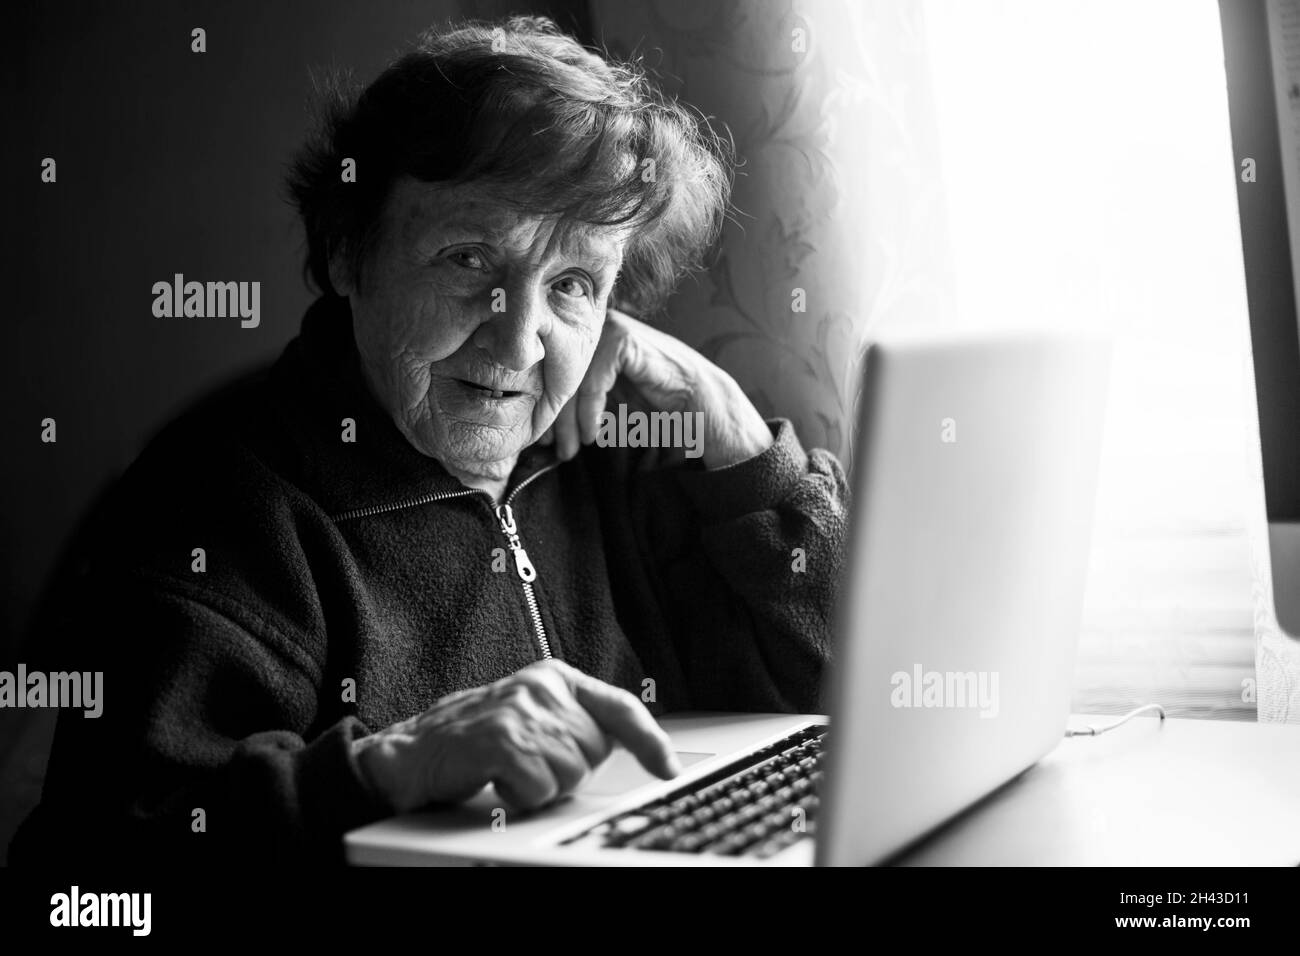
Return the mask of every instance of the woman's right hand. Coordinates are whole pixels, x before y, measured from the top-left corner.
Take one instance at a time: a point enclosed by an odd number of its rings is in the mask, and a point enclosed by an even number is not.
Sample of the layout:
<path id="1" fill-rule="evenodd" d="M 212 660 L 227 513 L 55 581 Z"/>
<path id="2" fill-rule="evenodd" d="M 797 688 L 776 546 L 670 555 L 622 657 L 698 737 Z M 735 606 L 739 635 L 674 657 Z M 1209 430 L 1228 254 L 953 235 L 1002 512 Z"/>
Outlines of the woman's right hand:
<path id="1" fill-rule="evenodd" d="M 446 696 L 423 713 L 352 743 L 363 777 L 401 814 L 432 804 L 463 801 L 491 782 L 502 798 L 516 809 L 535 809 L 575 790 L 608 756 L 615 742 L 623 744 L 649 772 L 667 780 L 682 771 L 666 734 L 635 695 L 583 673 L 561 661 L 552 659 L 538 662 L 492 684 Z"/>

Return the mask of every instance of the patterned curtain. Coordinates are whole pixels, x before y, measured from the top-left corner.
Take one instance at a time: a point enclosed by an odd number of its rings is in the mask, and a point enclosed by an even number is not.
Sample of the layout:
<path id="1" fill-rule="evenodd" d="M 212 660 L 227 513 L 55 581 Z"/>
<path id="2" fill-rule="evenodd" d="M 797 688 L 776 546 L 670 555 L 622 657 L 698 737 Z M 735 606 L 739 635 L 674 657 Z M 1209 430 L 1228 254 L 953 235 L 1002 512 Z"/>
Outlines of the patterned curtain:
<path id="1" fill-rule="evenodd" d="M 731 130 L 741 162 L 733 199 L 739 210 L 726 229 L 719 255 L 708 272 L 685 284 L 659 323 L 734 375 L 764 415 L 790 417 L 806 445 L 825 447 L 849 463 L 863 336 L 877 324 L 902 315 L 910 324 L 938 321 L 950 302 L 949 262 L 920 4 L 901 1 L 844 3 L 827 0 L 650 0 L 644 3 L 591 0 L 593 34 L 597 44 L 622 57 L 638 55 L 659 74 L 666 89 Z"/>

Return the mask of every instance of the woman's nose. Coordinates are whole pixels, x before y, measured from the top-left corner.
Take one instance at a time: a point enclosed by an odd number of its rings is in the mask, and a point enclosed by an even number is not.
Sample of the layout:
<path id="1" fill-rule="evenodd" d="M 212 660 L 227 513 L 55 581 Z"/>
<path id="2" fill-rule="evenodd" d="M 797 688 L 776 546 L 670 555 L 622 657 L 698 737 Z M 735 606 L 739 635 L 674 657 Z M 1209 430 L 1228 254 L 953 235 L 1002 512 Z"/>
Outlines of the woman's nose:
<path id="1" fill-rule="evenodd" d="M 546 355 L 542 338 L 545 333 L 546 305 L 543 295 L 530 284 L 519 283 L 515 285 L 494 289 L 490 299 L 488 316 L 479 326 L 474 335 L 474 344 L 485 350 L 495 363 L 512 370 L 523 371 L 537 364 Z"/>

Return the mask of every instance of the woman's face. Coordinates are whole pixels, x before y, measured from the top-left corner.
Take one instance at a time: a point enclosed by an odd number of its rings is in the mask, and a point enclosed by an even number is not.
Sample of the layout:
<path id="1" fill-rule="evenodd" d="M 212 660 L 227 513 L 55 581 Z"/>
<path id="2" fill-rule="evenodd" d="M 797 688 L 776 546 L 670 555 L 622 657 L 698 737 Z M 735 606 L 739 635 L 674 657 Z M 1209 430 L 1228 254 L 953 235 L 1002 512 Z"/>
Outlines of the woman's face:
<path id="1" fill-rule="evenodd" d="M 440 461 L 453 475 L 505 480 L 521 450 L 542 436 L 581 382 L 598 342 L 609 296 L 622 261 L 625 234 L 524 215 L 495 200 L 479 187 L 427 184 L 408 177 L 396 181 L 383 210 L 379 235 L 371 249 L 360 287 L 335 280 L 349 295 L 362 367 L 371 390 L 415 449 Z"/>

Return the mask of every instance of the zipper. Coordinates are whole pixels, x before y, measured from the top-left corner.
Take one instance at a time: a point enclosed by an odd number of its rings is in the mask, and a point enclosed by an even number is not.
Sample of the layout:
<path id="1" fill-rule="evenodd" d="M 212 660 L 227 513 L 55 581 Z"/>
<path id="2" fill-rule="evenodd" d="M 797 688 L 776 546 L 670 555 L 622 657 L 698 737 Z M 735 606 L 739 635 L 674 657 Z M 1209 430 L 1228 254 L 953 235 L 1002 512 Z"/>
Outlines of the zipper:
<path id="1" fill-rule="evenodd" d="M 500 505 L 492 508 L 512 555 L 534 631 L 543 659 L 551 659 L 553 656 L 533 586 L 537 574 L 520 539 L 512 505 L 514 498 L 531 483 L 558 466 L 556 461 L 531 475 L 514 488 Z M 376 515 L 457 497 L 480 496 L 487 499 L 491 508 L 494 503 L 490 495 L 480 490 L 465 489 L 456 491 L 431 493 L 398 502 L 349 510 L 333 516 L 333 520 L 337 522 Z"/>
<path id="2" fill-rule="evenodd" d="M 536 571 L 523 547 L 517 532 L 517 527 L 511 507 L 508 503 L 503 503 L 495 511 L 502 532 L 513 555 L 517 573 L 521 581 L 525 599 L 534 628 L 537 641 L 544 659 L 550 659 L 552 655 L 531 582 L 536 579 Z"/>
<path id="3" fill-rule="evenodd" d="M 457 491 L 430 493 L 419 497 L 381 505 L 364 507 L 350 510 L 331 516 L 333 521 L 340 522 L 360 518 L 369 517 L 397 510 L 425 505 L 437 501 L 458 497 L 473 495 L 486 495 L 485 492 L 469 489 Z"/>
<path id="4" fill-rule="evenodd" d="M 549 659 L 553 656 L 533 587 L 537 574 L 521 542 L 511 504 L 515 497 L 530 483 L 556 467 L 559 463 L 554 463 L 532 474 L 512 490 L 495 512 L 502 532 L 513 555 L 516 571 L 520 579 L 525 599 L 543 659 Z"/>

